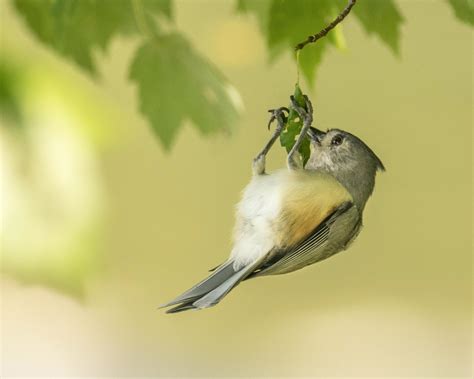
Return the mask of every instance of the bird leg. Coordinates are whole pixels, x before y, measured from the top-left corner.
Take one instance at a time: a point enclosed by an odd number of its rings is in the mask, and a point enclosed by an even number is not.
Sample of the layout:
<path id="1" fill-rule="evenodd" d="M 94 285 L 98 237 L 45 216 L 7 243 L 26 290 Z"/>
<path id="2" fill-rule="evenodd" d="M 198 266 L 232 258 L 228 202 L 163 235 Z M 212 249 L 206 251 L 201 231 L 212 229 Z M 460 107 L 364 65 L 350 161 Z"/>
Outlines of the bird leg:
<path id="1" fill-rule="evenodd" d="M 253 161 L 253 171 L 254 175 L 261 175 L 265 173 L 265 159 L 266 155 L 269 151 L 278 137 L 279 137 L 281 133 L 285 127 L 286 123 L 286 117 L 284 112 L 290 113 L 287 107 L 282 107 L 281 108 L 269 110 L 271 117 L 268 124 L 268 128 L 269 130 L 271 125 L 276 119 L 277 123 L 277 126 L 270 139 L 261 151 L 256 157 Z"/>
<path id="2" fill-rule="evenodd" d="M 304 95 L 306 109 L 298 104 L 293 96 L 290 97 L 291 102 L 291 106 L 297 113 L 303 122 L 303 126 L 301 130 L 297 140 L 290 151 L 287 158 L 287 164 L 289 169 L 298 169 L 303 168 L 303 165 L 299 155 L 299 149 L 312 123 L 313 119 L 313 110 L 312 105 L 308 97 Z"/>

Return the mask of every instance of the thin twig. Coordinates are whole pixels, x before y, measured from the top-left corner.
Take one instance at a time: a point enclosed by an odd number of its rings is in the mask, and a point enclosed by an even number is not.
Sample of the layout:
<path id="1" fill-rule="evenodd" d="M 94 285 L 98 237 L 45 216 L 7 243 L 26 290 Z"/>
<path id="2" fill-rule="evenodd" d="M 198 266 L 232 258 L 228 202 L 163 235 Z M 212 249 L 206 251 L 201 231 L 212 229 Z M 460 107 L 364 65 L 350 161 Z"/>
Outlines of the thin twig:
<path id="1" fill-rule="evenodd" d="M 333 21 L 326 27 L 316 34 L 310 36 L 304 41 L 296 45 L 295 50 L 297 51 L 303 49 L 307 44 L 316 42 L 319 39 L 325 36 L 338 24 L 349 14 L 352 8 L 355 4 L 357 0 L 349 0 L 349 3 L 337 17 L 334 21 Z"/>

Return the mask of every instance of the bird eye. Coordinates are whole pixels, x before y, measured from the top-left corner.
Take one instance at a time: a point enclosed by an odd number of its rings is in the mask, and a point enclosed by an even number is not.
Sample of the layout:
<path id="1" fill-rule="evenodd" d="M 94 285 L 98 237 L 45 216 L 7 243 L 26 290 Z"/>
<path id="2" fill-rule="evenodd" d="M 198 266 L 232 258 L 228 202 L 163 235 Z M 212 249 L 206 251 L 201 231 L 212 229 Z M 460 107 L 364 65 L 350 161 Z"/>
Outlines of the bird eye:
<path id="1" fill-rule="evenodd" d="M 332 140 L 331 141 L 331 145 L 336 146 L 341 145 L 343 141 L 343 136 L 339 134 L 335 136 L 334 136 Z"/>

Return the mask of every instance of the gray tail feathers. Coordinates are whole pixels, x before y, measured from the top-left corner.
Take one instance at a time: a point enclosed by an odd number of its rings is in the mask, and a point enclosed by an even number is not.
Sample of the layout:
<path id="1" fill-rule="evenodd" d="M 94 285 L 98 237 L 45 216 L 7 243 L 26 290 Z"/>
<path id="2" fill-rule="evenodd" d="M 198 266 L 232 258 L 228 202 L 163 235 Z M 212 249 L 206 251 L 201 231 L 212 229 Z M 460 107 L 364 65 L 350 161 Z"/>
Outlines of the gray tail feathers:
<path id="1" fill-rule="evenodd" d="M 178 305 L 166 311 L 169 313 L 175 313 L 193 309 L 200 309 L 210 307 L 215 305 L 225 297 L 232 289 L 253 272 L 260 262 L 255 262 L 238 270 L 234 269 L 232 259 L 223 264 L 213 272 L 210 276 L 179 296 L 173 300 L 160 307 L 167 307 L 173 305 Z"/>

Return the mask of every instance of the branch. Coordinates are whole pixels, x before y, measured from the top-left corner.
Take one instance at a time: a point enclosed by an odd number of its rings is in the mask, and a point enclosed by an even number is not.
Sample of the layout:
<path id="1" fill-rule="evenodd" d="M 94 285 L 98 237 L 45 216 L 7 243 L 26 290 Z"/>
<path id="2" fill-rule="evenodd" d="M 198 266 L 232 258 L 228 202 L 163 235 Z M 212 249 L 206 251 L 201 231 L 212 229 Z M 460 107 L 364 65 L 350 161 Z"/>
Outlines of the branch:
<path id="1" fill-rule="evenodd" d="M 334 21 L 333 21 L 326 27 L 316 34 L 308 36 L 306 40 L 296 45 L 295 50 L 297 51 L 303 49 L 307 44 L 315 42 L 325 36 L 338 24 L 349 14 L 352 8 L 355 4 L 357 0 L 349 0 L 349 3 L 337 17 Z"/>

